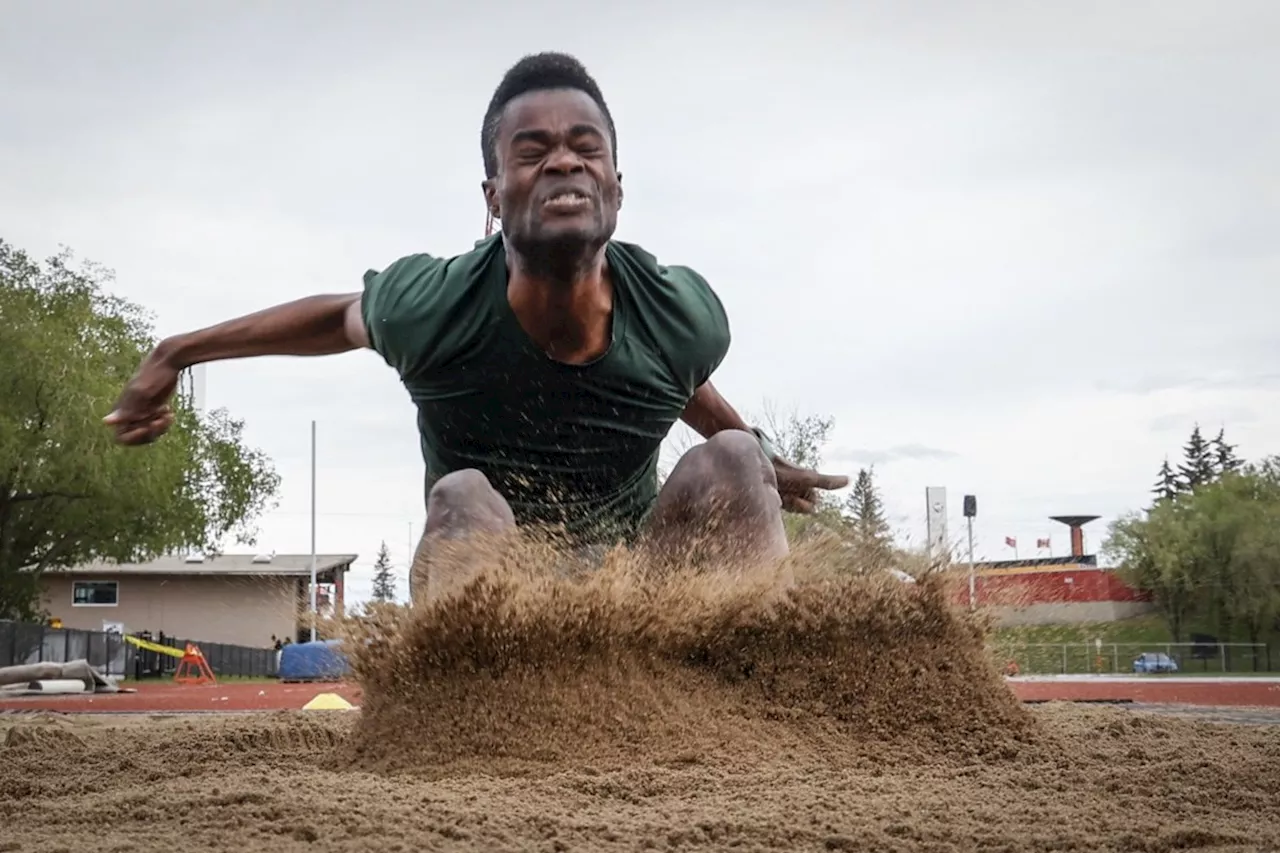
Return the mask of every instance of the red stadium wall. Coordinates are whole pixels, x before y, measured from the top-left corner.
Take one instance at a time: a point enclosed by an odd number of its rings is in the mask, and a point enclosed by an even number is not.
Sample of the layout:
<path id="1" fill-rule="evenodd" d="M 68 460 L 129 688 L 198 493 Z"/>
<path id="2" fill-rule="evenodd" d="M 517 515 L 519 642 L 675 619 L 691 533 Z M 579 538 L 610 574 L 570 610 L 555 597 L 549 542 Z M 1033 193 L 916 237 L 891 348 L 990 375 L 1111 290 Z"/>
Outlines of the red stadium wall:
<path id="1" fill-rule="evenodd" d="M 1143 603 L 1149 601 L 1149 596 L 1127 585 L 1112 570 L 1068 566 L 1054 569 L 1003 569 L 977 573 L 975 585 L 977 606 L 1018 607 L 1052 604 L 1057 605 L 1114 603 Z M 967 606 L 969 593 L 967 571 L 957 571 L 952 591 L 953 602 Z"/>

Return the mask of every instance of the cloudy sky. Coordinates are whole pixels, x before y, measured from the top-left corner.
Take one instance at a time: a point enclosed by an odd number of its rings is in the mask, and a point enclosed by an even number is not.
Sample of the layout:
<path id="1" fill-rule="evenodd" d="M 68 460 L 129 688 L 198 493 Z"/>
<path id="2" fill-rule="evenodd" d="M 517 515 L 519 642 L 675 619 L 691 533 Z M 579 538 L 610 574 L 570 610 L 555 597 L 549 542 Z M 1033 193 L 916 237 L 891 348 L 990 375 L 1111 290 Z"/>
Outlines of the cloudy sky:
<path id="1" fill-rule="evenodd" d="M 63 245 L 116 271 L 116 291 L 152 310 L 159 334 L 174 333 L 308 294 L 358 290 L 362 273 L 411 252 L 459 253 L 483 233 L 479 128 L 484 107 L 503 72 L 523 54 L 551 49 L 575 52 L 599 80 L 619 125 L 619 162 L 628 192 L 618 236 L 704 272 L 727 304 L 735 343 L 715 382 L 740 409 L 829 414 L 837 420 L 826 467 L 844 473 L 872 463 L 903 541 L 923 540 L 926 486 L 949 488 L 952 535 L 961 533 L 960 495 L 979 495 L 978 555 L 1011 558 L 1003 537 L 1018 536 L 1022 557 L 1045 535 L 1061 555 L 1068 539 L 1049 514 L 1116 514 L 1143 504 L 1163 456 L 1177 453 L 1192 425 L 1225 430 L 1247 457 L 1280 452 L 1280 114 L 1280 4 L 1270 0 L 1111 2 L 691 2 L 486 4 L 361 0 L 188 3 L 6 0 L 0 36 L 0 236 L 42 256 Z M 353 595 L 368 594 L 368 566 L 383 539 L 401 567 L 422 520 L 421 468 L 411 407 L 393 372 L 369 352 L 318 360 L 271 359 L 211 366 L 207 399 L 247 420 L 248 439 L 271 455 L 284 479 L 279 507 L 262 521 L 262 549 L 305 553 L 309 547 L 309 421 L 319 421 L 319 550 L 361 554 Z M 1105 520 L 1090 527 L 1090 547 L 1101 543 Z"/>

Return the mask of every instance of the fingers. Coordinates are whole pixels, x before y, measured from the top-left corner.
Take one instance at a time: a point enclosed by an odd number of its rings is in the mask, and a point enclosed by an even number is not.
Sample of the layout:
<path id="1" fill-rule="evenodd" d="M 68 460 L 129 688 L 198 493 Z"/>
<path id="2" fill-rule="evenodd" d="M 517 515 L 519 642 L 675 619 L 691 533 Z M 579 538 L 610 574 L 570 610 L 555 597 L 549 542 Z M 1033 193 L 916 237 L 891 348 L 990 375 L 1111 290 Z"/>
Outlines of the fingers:
<path id="1" fill-rule="evenodd" d="M 807 498 L 796 496 L 784 496 L 782 501 L 783 509 L 790 512 L 804 514 L 812 514 L 815 510 L 815 502 Z"/>
<path id="2" fill-rule="evenodd" d="M 816 511 L 819 501 L 818 490 L 829 491 L 843 488 L 849 484 L 849 477 L 842 475 L 828 475 L 805 469 L 786 466 L 775 466 L 778 474 L 778 490 L 784 511 L 806 514 L 811 514 Z"/>
<path id="3" fill-rule="evenodd" d="M 144 408 L 121 400 L 103 420 L 106 425 L 117 425 L 147 421 L 165 415 L 171 415 L 173 411 L 171 406 L 167 404 Z"/>
<path id="4" fill-rule="evenodd" d="M 136 429 L 121 433 L 117 433 L 116 439 L 118 443 L 128 446 L 140 446 L 152 443 L 159 439 L 163 434 L 164 431 L 159 429 Z"/>
<path id="5" fill-rule="evenodd" d="M 173 409 L 169 404 L 153 405 L 140 405 L 123 400 L 118 402 L 111 412 L 103 418 L 104 424 L 116 426 L 147 422 L 167 416 L 173 416 Z"/>
<path id="6" fill-rule="evenodd" d="M 780 470 L 778 479 L 779 483 L 779 490 L 791 494 L 804 494 L 815 489 L 830 491 L 836 490 L 846 487 L 850 481 L 849 477 L 842 475 L 828 475 L 805 469 L 791 469 L 784 472 Z"/>
<path id="7" fill-rule="evenodd" d="M 165 410 L 147 418 L 125 421 L 118 417 L 114 421 L 116 425 L 116 442 L 133 446 L 151 443 L 163 435 L 172 425 L 175 419 L 173 413 L 165 406 Z"/>
<path id="8" fill-rule="evenodd" d="M 849 484 L 850 480 L 849 476 L 839 475 L 832 475 L 816 474 L 816 480 L 814 487 L 825 490 L 837 490 L 845 487 Z"/>

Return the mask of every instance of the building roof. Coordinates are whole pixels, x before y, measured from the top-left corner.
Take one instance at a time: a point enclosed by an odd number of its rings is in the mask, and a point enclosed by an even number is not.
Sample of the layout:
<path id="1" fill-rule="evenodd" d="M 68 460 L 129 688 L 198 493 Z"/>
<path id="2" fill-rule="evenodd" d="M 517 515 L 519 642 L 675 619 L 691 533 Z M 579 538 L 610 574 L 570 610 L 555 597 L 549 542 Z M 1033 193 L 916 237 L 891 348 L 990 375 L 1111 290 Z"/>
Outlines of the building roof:
<path id="1" fill-rule="evenodd" d="M 1010 560 L 980 561 L 975 563 L 975 569 L 1036 568 L 1063 567 L 1080 568 L 1097 568 L 1097 555 L 1082 555 L 1078 556 L 1066 555 L 1057 557 L 1014 559 Z M 967 569 L 967 564 L 963 564 Z"/>
<path id="2" fill-rule="evenodd" d="M 167 555 L 146 563 L 117 563 L 103 562 L 91 563 L 57 571 L 78 574 L 109 575 L 113 574 L 197 576 L 201 575 L 309 577 L 311 555 L 289 554 L 259 555 L 249 554 L 221 554 L 216 556 L 190 557 L 179 555 Z M 346 570 L 358 558 L 357 554 L 316 554 L 317 574 L 325 574 L 338 569 Z"/>

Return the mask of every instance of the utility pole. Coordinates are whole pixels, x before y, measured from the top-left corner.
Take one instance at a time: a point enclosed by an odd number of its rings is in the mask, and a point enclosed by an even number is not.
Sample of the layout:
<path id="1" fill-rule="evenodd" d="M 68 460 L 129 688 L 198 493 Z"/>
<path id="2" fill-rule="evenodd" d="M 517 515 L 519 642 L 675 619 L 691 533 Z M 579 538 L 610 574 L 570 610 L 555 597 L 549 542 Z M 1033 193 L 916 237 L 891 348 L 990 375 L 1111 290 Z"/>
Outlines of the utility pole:
<path id="1" fill-rule="evenodd" d="M 963 500 L 963 509 L 967 524 L 969 573 L 969 607 L 972 612 L 976 607 L 976 584 L 974 554 L 973 520 L 976 515 L 976 496 L 966 495 Z"/>
<path id="2" fill-rule="evenodd" d="M 414 523 L 409 520 L 408 525 L 407 557 L 406 564 L 406 586 L 408 599 L 411 604 L 413 600 L 412 590 L 413 576 L 413 567 L 416 550 L 413 537 Z"/>
<path id="3" fill-rule="evenodd" d="M 311 420 L 311 542 L 310 565 L 310 609 L 311 615 L 310 640 L 314 643 L 317 639 L 316 622 L 318 618 L 317 591 L 316 520 L 316 420 Z"/>

